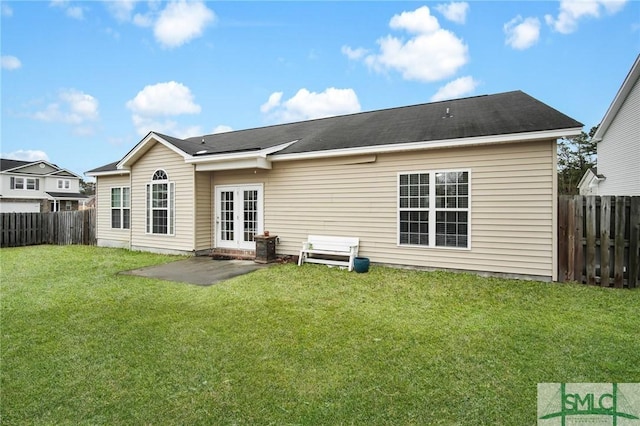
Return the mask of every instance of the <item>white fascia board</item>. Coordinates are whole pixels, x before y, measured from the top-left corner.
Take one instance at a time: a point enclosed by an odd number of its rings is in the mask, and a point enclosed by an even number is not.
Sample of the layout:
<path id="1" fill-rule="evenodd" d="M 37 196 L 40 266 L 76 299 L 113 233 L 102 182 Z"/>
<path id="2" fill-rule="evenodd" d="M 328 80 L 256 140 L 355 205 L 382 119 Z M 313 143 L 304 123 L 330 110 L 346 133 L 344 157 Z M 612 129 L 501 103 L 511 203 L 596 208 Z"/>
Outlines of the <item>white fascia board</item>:
<path id="1" fill-rule="evenodd" d="M 271 161 L 280 161 L 323 158 L 351 155 L 387 153 L 443 148 L 461 147 L 468 146 L 530 141 L 560 138 L 579 135 L 583 128 L 568 128 L 564 129 L 534 132 L 498 135 L 453 139 L 426 141 L 407 143 L 382 145 L 309 152 L 275 155 L 271 157 Z"/>
<path id="2" fill-rule="evenodd" d="M 608 128 L 631 91 L 634 85 L 640 76 L 640 55 L 638 55 L 632 67 L 608 109 L 592 139 L 597 142 L 601 141 Z"/>
<path id="3" fill-rule="evenodd" d="M 70 178 L 75 177 L 79 179 L 83 177 L 67 169 L 58 169 L 58 170 L 47 175 L 48 176 L 54 176 L 58 175 L 62 173 L 68 173 L 72 175 L 74 176 L 63 176 L 66 178 Z"/>
<path id="4" fill-rule="evenodd" d="M 154 141 L 160 143 L 185 159 L 191 158 L 191 156 L 165 140 L 153 132 L 150 132 L 147 136 L 134 147 L 116 166 L 119 169 L 125 169 L 130 167 L 131 163 L 136 160 L 148 150 L 147 146 Z"/>
<path id="5" fill-rule="evenodd" d="M 271 169 L 269 156 L 294 144 L 297 140 L 293 141 L 256 151 L 248 151 L 220 154 L 216 154 L 197 156 L 193 156 L 185 160 L 186 163 L 196 164 L 198 170 L 223 170 L 232 168 L 234 167 L 224 168 L 220 168 L 216 165 L 220 163 L 227 163 L 231 164 L 239 162 L 254 161 L 256 165 L 250 166 Z"/>
<path id="6" fill-rule="evenodd" d="M 105 171 L 99 172 L 85 172 L 85 176 L 95 177 L 104 176 L 114 176 L 127 175 L 131 172 L 127 169 L 122 169 L 120 170 Z"/>
<path id="7" fill-rule="evenodd" d="M 247 169 L 251 168 L 256 169 L 272 169 L 271 163 L 268 159 L 260 157 L 261 158 L 255 158 L 239 159 L 227 161 L 210 163 L 200 163 L 196 164 L 196 171 L 213 171 L 230 170 Z"/>

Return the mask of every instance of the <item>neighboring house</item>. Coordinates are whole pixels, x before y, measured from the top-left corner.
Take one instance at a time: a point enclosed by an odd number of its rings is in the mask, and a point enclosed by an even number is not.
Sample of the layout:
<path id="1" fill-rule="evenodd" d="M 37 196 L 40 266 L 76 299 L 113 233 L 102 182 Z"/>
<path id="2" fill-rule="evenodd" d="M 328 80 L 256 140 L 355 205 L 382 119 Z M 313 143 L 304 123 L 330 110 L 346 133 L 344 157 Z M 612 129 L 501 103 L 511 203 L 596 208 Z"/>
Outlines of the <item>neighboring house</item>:
<path id="1" fill-rule="evenodd" d="M 605 179 L 604 175 L 598 173 L 596 168 L 589 168 L 585 173 L 578 184 L 579 195 L 598 195 L 598 187 L 599 183 Z"/>
<path id="2" fill-rule="evenodd" d="M 556 150 L 557 138 L 580 135 L 582 124 L 522 92 L 513 92 L 395 108 L 183 139 L 151 132 L 120 160 L 85 173 L 97 179 L 97 244 L 158 252 L 206 254 L 212 250 L 251 254 L 255 249 L 253 237 L 267 230 L 278 237 L 278 255 L 296 255 L 309 234 L 360 237 L 360 254 L 377 263 L 556 279 L 556 215 L 557 205 Z"/>
<path id="3" fill-rule="evenodd" d="M 33 161 L 26 161 L 6 159 L 0 159 L 0 212 L 44 212 L 74 210 L 78 210 L 79 203 L 87 197 L 79 192 L 79 183 L 81 176 L 43 160 Z"/>
<path id="4" fill-rule="evenodd" d="M 593 138 L 597 143 L 597 175 L 588 170 L 578 186 L 581 194 L 600 195 L 640 196 L 640 55 L 638 55 L 630 71 L 606 113 Z"/>

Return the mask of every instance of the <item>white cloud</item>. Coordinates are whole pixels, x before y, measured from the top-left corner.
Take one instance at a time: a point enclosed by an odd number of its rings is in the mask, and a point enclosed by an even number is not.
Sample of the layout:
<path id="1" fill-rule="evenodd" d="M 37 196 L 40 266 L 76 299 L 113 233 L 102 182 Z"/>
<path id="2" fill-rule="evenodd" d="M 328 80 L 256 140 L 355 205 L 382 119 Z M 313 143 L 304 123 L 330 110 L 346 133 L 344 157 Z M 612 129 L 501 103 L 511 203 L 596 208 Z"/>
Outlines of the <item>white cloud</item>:
<path id="1" fill-rule="evenodd" d="M 345 45 L 341 47 L 341 52 L 345 55 L 351 60 L 358 60 L 363 58 L 368 52 L 368 50 L 363 48 L 358 48 L 354 49 L 346 45 Z"/>
<path id="2" fill-rule="evenodd" d="M 465 76 L 452 81 L 448 83 L 444 86 L 440 87 L 436 94 L 431 97 L 431 101 L 435 102 L 449 99 L 453 99 L 472 94 L 478 85 L 480 83 L 470 76 Z"/>
<path id="3" fill-rule="evenodd" d="M 31 115 L 32 118 L 40 121 L 61 123 L 73 125 L 77 134 L 84 135 L 93 134 L 93 128 L 87 124 L 96 121 L 99 119 L 99 104 L 96 98 L 90 95 L 75 89 L 66 89 L 60 91 L 56 101 L 48 104 L 43 110 L 38 111 Z"/>
<path id="4" fill-rule="evenodd" d="M 466 16 L 469 9 L 469 4 L 465 2 L 452 2 L 448 4 L 441 4 L 436 6 L 436 10 L 443 14 L 444 17 L 449 20 L 459 24 L 464 24 L 466 21 Z"/>
<path id="5" fill-rule="evenodd" d="M 50 2 L 50 6 L 60 8 L 65 11 L 66 15 L 70 17 L 75 19 L 80 20 L 84 19 L 84 11 L 82 7 L 78 6 L 72 6 L 69 0 L 53 0 Z"/>
<path id="6" fill-rule="evenodd" d="M 270 95 L 268 100 L 262 106 L 261 104 L 260 110 L 262 113 L 266 113 L 279 106 L 283 95 L 283 92 L 275 92 Z"/>
<path id="7" fill-rule="evenodd" d="M 440 26 L 437 19 L 431 15 L 429 8 L 427 6 L 423 6 L 411 12 L 403 12 L 399 15 L 394 15 L 391 19 L 389 23 L 390 28 L 400 30 L 405 30 L 411 33 L 419 34 L 432 33 L 440 29 Z"/>
<path id="8" fill-rule="evenodd" d="M 144 28 L 153 26 L 153 17 L 148 14 L 135 14 L 132 20 L 132 22 L 136 25 L 140 27 L 144 27 Z"/>
<path id="9" fill-rule="evenodd" d="M 194 97 L 189 88 L 183 84 L 173 81 L 145 86 L 133 99 L 127 102 L 126 106 L 135 113 L 146 116 L 167 116 L 185 114 L 193 114 L 201 112 L 201 107 L 194 102 Z"/>
<path id="10" fill-rule="evenodd" d="M 300 89 L 293 97 L 281 103 L 282 96 L 282 92 L 276 92 L 271 95 L 266 103 L 261 106 L 262 113 L 270 113 L 270 118 L 279 123 L 299 121 L 332 116 L 359 112 L 361 109 L 356 93 L 353 89 L 337 89 L 332 87 L 327 89 L 323 92 L 318 93 L 309 91 L 305 88 Z"/>
<path id="11" fill-rule="evenodd" d="M 159 17 L 154 26 L 154 34 L 156 38 L 164 47 L 171 48 L 179 47 L 189 41 L 202 35 L 206 26 L 215 21 L 216 15 L 202 2 L 189 2 L 182 0 L 169 3 L 165 9 L 161 12 Z"/>
<path id="12" fill-rule="evenodd" d="M 529 48 L 538 42 L 540 35 L 540 22 L 538 18 L 529 17 L 524 19 L 519 15 L 504 25 L 504 31 L 506 35 L 505 43 L 515 49 L 522 50 Z"/>
<path id="13" fill-rule="evenodd" d="M 127 22 L 131 20 L 131 16 L 138 0 L 106 0 L 104 2 L 106 6 L 109 11 L 118 21 L 123 22 Z"/>
<path id="14" fill-rule="evenodd" d="M 228 132 L 233 131 L 233 128 L 227 125 L 219 125 L 215 127 L 212 133 L 215 134 Z"/>
<path id="15" fill-rule="evenodd" d="M 192 128 L 181 129 L 176 122 L 168 117 L 189 114 L 199 114 L 202 108 L 194 102 L 194 97 L 189 88 L 181 83 L 171 81 L 147 86 L 125 104 L 132 112 L 132 119 L 139 134 L 144 135 L 151 130 L 167 133 L 179 137 L 187 134 L 191 136 L 200 133 Z"/>
<path id="16" fill-rule="evenodd" d="M 170 118 L 154 117 L 147 117 L 133 113 L 132 120 L 139 136 L 144 136 L 151 131 L 162 133 L 178 138 L 186 138 L 204 134 L 199 126 L 182 126 L 176 121 Z"/>
<path id="17" fill-rule="evenodd" d="M 3 55 L 1 58 L 1 68 L 4 69 L 9 70 L 13 70 L 21 68 L 22 65 L 21 62 L 17 57 L 8 55 Z"/>
<path id="18" fill-rule="evenodd" d="M 4 2 L 3 1 L 0 5 L 1 11 L 2 16 L 9 17 L 13 16 L 13 9 L 8 5 Z"/>
<path id="19" fill-rule="evenodd" d="M 545 22 L 549 25 L 556 31 L 564 34 L 568 34 L 577 30 L 579 20 L 590 17 L 598 19 L 601 15 L 604 8 L 604 13 L 614 14 L 623 9 L 628 0 L 560 0 L 560 10 L 556 19 L 551 15 L 545 15 Z"/>
<path id="20" fill-rule="evenodd" d="M 25 161 L 36 161 L 40 160 L 49 161 L 49 156 L 44 151 L 38 150 L 17 150 L 12 152 L 6 153 L 2 153 L 2 158 Z"/>
<path id="21" fill-rule="evenodd" d="M 436 81 L 453 76 L 468 60 L 468 47 L 453 33 L 440 27 L 437 19 L 431 15 L 428 7 L 424 6 L 411 12 L 404 12 L 391 18 L 389 25 L 393 29 L 404 30 L 415 35 L 407 41 L 403 39 L 389 35 L 378 40 L 381 51 L 377 54 L 371 54 L 364 57 L 364 61 L 369 67 L 378 72 L 393 70 L 400 72 L 405 79 L 429 82 Z"/>

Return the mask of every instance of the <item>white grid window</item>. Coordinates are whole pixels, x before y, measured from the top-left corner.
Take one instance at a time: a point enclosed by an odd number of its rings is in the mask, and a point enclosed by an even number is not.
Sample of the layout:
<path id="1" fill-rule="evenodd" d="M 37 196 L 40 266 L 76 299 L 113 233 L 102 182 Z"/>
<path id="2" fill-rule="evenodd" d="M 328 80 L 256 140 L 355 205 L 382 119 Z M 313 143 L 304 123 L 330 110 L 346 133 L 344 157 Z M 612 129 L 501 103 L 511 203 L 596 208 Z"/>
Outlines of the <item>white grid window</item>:
<path id="1" fill-rule="evenodd" d="M 167 174 L 163 170 L 159 170 L 154 173 L 151 183 L 147 184 L 146 232 L 152 234 L 157 234 L 174 235 L 175 206 L 174 198 L 175 196 L 175 183 L 169 182 Z"/>
<path id="2" fill-rule="evenodd" d="M 438 171 L 401 173 L 398 177 L 398 245 L 404 245 L 432 247 L 470 248 L 470 229 L 469 225 L 470 213 L 470 172 L 464 171 Z"/>
<path id="3" fill-rule="evenodd" d="M 117 229 L 130 229 L 130 188 L 126 187 L 115 187 L 111 189 L 111 227 Z"/>

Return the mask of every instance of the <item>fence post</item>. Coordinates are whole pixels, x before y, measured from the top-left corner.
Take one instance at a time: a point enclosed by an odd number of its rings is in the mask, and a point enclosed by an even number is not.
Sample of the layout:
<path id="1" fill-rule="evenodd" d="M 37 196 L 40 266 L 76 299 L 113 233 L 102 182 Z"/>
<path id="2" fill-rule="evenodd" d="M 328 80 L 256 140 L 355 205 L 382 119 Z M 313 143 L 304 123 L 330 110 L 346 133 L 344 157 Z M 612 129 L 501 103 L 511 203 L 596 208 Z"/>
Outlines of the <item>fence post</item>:
<path id="1" fill-rule="evenodd" d="M 611 196 L 603 196 L 601 199 L 600 243 L 600 286 L 609 287 L 610 275 L 610 258 L 609 254 L 610 244 L 610 233 L 611 211 Z"/>
<path id="2" fill-rule="evenodd" d="M 561 196 L 558 201 L 558 251 L 557 249 L 558 257 L 558 282 L 564 282 L 568 280 L 568 272 L 567 268 L 568 260 L 568 216 L 567 212 L 569 200 L 566 196 Z"/>
<path id="3" fill-rule="evenodd" d="M 597 218 L 596 209 L 596 197 L 591 196 L 587 196 L 586 209 L 586 280 L 587 284 L 594 285 L 596 284 L 596 216 Z"/>
<path id="4" fill-rule="evenodd" d="M 615 233 L 614 242 L 615 246 L 614 251 L 614 286 L 617 288 L 622 288 L 624 284 L 624 259 L 625 237 L 625 197 L 617 196 L 619 197 L 615 197 Z"/>
<path id="5" fill-rule="evenodd" d="M 630 206 L 630 229 L 629 252 L 629 262 L 628 285 L 629 288 L 636 288 L 639 284 L 640 276 L 640 200 L 640 196 L 631 197 Z"/>

